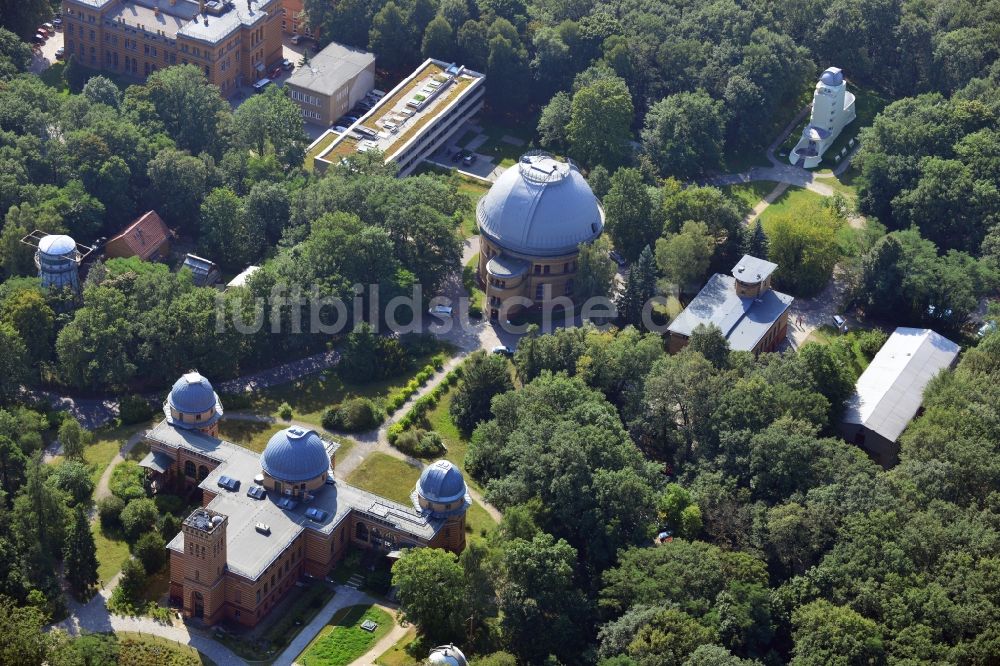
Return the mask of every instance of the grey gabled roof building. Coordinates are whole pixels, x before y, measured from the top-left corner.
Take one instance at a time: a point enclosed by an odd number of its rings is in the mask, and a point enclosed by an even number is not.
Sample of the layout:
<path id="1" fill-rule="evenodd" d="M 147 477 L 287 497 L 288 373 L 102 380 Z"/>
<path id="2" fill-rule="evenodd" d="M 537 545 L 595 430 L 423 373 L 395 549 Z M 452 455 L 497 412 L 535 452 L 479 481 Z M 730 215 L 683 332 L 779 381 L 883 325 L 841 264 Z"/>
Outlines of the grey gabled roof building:
<path id="1" fill-rule="evenodd" d="M 679 350 L 698 325 L 714 325 L 720 329 L 734 351 L 770 351 L 778 345 L 784 337 L 784 316 L 795 298 L 770 288 L 771 276 L 777 268 L 777 264 L 745 254 L 732 270 L 732 275 L 714 274 L 701 291 L 671 323 L 668 328 L 671 338 L 671 352 Z M 764 340 L 770 332 L 773 340 Z"/>
<path id="2" fill-rule="evenodd" d="M 858 425 L 890 442 L 896 441 L 917 413 L 922 403 L 924 389 L 933 377 L 954 363 L 960 350 L 959 345 L 929 329 L 899 327 L 895 330 L 857 381 L 855 392 L 848 401 L 842 420 L 846 424 Z"/>

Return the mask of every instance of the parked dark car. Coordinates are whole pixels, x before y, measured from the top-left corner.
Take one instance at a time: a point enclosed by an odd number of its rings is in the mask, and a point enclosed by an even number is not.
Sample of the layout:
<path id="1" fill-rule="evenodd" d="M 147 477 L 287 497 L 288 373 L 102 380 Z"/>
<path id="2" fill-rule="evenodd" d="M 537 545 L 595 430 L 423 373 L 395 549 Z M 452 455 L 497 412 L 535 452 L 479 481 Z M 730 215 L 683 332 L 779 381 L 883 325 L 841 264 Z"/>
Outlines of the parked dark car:
<path id="1" fill-rule="evenodd" d="M 475 153 L 473 153 L 466 151 L 466 153 L 462 159 L 463 165 L 470 166 L 476 162 L 478 157 Z"/>
<path id="2" fill-rule="evenodd" d="M 609 251 L 609 256 L 620 268 L 624 268 L 627 264 L 627 261 L 615 250 Z"/>
<path id="3" fill-rule="evenodd" d="M 280 78 L 283 72 L 283 68 L 280 66 L 275 66 L 271 71 L 269 77 L 273 80 Z"/>
<path id="4" fill-rule="evenodd" d="M 294 69 L 294 65 L 291 61 L 287 59 L 282 59 L 280 66 L 286 71 L 291 71 Z"/>
<path id="5" fill-rule="evenodd" d="M 55 59 L 59 60 L 63 59 L 65 55 L 65 51 L 64 47 L 60 47 L 56 50 L 55 55 Z"/>

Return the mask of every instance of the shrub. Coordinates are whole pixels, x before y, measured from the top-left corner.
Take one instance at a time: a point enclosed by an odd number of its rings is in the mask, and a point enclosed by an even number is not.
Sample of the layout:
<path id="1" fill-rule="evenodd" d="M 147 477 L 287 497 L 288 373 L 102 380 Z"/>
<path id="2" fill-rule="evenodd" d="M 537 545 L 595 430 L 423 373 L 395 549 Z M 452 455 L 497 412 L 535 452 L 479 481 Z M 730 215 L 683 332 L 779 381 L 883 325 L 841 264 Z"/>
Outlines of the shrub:
<path id="1" fill-rule="evenodd" d="M 428 458 L 437 456 L 444 452 L 445 448 L 441 436 L 434 431 L 428 431 L 418 428 L 413 428 L 398 434 L 393 445 L 402 452 L 415 457 Z"/>
<path id="2" fill-rule="evenodd" d="M 152 529 L 157 523 L 159 515 L 153 500 L 146 498 L 130 500 L 121 512 L 120 519 L 126 540 L 133 544 L 143 533 Z"/>
<path id="3" fill-rule="evenodd" d="M 181 518 L 169 513 L 164 515 L 160 525 L 159 531 L 165 541 L 169 541 L 181 531 Z"/>
<path id="4" fill-rule="evenodd" d="M 399 436 L 403 433 L 404 429 L 400 423 L 395 423 L 390 425 L 387 431 L 387 438 L 390 444 L 394 446 L 397 441 Z"/>
<path id="5" fill-rule="evenodd" d="M 321 419 L 322 426 L 327 430 L 334 431 L 341 429 L 340 412 L 339 405 L 335 405 L 324 410 Z"/>
<path id="6" fill-rule="evenodd" d="M 112 494 L 126 501 L 143 498 L 147 495 L 144 486 L 144 471 L 135 461 L 124 461 L 113 470 L 109 486 Z"/>
<path id="7" fill-rule="evenodd" d="M 119 402 L 119 418 L 123 424 L 131 424 L 144 422 L 152 418 L 153 414 L 153 410 L 148 401 L 140 396 L 132 394 L 121 398 Z"/>
<path id="8" fill-rule="evenodd" d="M 285 420 L 289 420 L 293 417 L 293 412 L 292 408 L 288 402 L 282 402 L 278 409 L 278 413 L 281 418 Z"/>
<path id="9" fill-rule="evenodd" d="M 358 432 L 368 430 L 379 425 L 384 418 L 384 414 L 371 399 L 356 397 L 326 409 L 322 417 L 323 427 L 329 430 L 339 430 L 347 432 Z"/>
<path id="10" fill-rule="evenodd" d="M 97 505 L 98 514 L 102 526 L 107 528 L 116 526 L 120 524 L 120 516 L 126 505 L 125 501 L 117 496 L 113 495 L 99 499 Z"/>
<path id="11" fill-rule="evenodd" d="M 437 353 L 430 359 L 430 364 L 434 369 L 438 371 L 442 370 L 446 361 L 446 356 L 442 353 Z"/>
<path id="12" fill-rule="evenodd" d="M 151 574 L 155 573 L 163 567 L 166 561 L 166 555 L 165 551 L 166 545 L 164 538 L 159 534 L 155 532 L 148 532 L 139 537 L 134 548 L 134 555 L 141 562 L 146 573 Z"/>
<path id="13" fill-rule="evenodd" d="M 859 351 L 864 355 L 866 359 L 871 360 L 877 353 L 885 343 L 888 337 L 883 331 L 876 329 L 861 331 L 856 332 L 857 342 Z"/>
<path id="14" fill-rule="evenodd" d="M 153 499 L 158 510 L 162 514 L 172 514 L 179 515 L 184 509 L 186 505 L 185 501 L 179 496 L 167 494 L 158 495 Z"/>
<path id="15" fill-rule="evenodd" d="M 146 582 L 146 574 L 142 564 L 138 561 L 129 557 L 123 564 L 118 586 L 115 588 L 107 607 L 115 613 L 130 615 L 138 614 L 134 604 L 139 599 Z"/>

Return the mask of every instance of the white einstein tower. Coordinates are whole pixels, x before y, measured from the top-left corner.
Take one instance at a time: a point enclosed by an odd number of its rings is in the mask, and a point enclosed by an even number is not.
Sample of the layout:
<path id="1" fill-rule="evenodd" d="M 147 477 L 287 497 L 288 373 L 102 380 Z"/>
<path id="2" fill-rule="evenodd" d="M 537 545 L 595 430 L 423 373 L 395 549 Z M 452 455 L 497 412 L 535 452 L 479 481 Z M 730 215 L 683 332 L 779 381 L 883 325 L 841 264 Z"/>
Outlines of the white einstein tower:
<path id="1" fill-rule="evenodd" d="M 855 119 L 855 95 L 846 90 L 846 85 L 841 68 L 831 67 L 824 71 L 816 85 L 813 100 L 810 122 L 804 130 L 802 136 L 788 157 L 791 164 L 813 169 L 819 165 L 823 154 L 836 139 L 844 127 Z"/>

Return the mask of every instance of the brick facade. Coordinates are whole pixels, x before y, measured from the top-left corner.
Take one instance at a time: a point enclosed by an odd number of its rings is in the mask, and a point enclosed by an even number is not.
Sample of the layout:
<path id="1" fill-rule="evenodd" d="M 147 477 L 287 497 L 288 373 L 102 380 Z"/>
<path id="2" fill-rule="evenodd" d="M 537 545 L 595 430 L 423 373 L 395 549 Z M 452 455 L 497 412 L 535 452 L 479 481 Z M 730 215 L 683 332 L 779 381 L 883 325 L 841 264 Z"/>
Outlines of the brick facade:
<path id="1" fill-rule="evenodd" d="M 191 20 L 171 14 L 183 5 L 190 5 L 190 0 L 158 0 L 140 5 L 119 0 L 62 0 L 66 56 L 75 56 L 78 63 L 91 68 L 143 79 L 156 70 L 179 64 L 194 64 L 203 70 L 209 82 L 218 86 L 225 95 L 266 76 L 267 69 L 282 59 L 281 0 L 254 0 L 252 24 L 240 23 L 207 39 L 189 37 L 177 31 Z M 222 23 L 222 17 L 197 13 L 195 20 Z M 232 7 L 227 10 L 234 13 L 238 8 Z"/>

